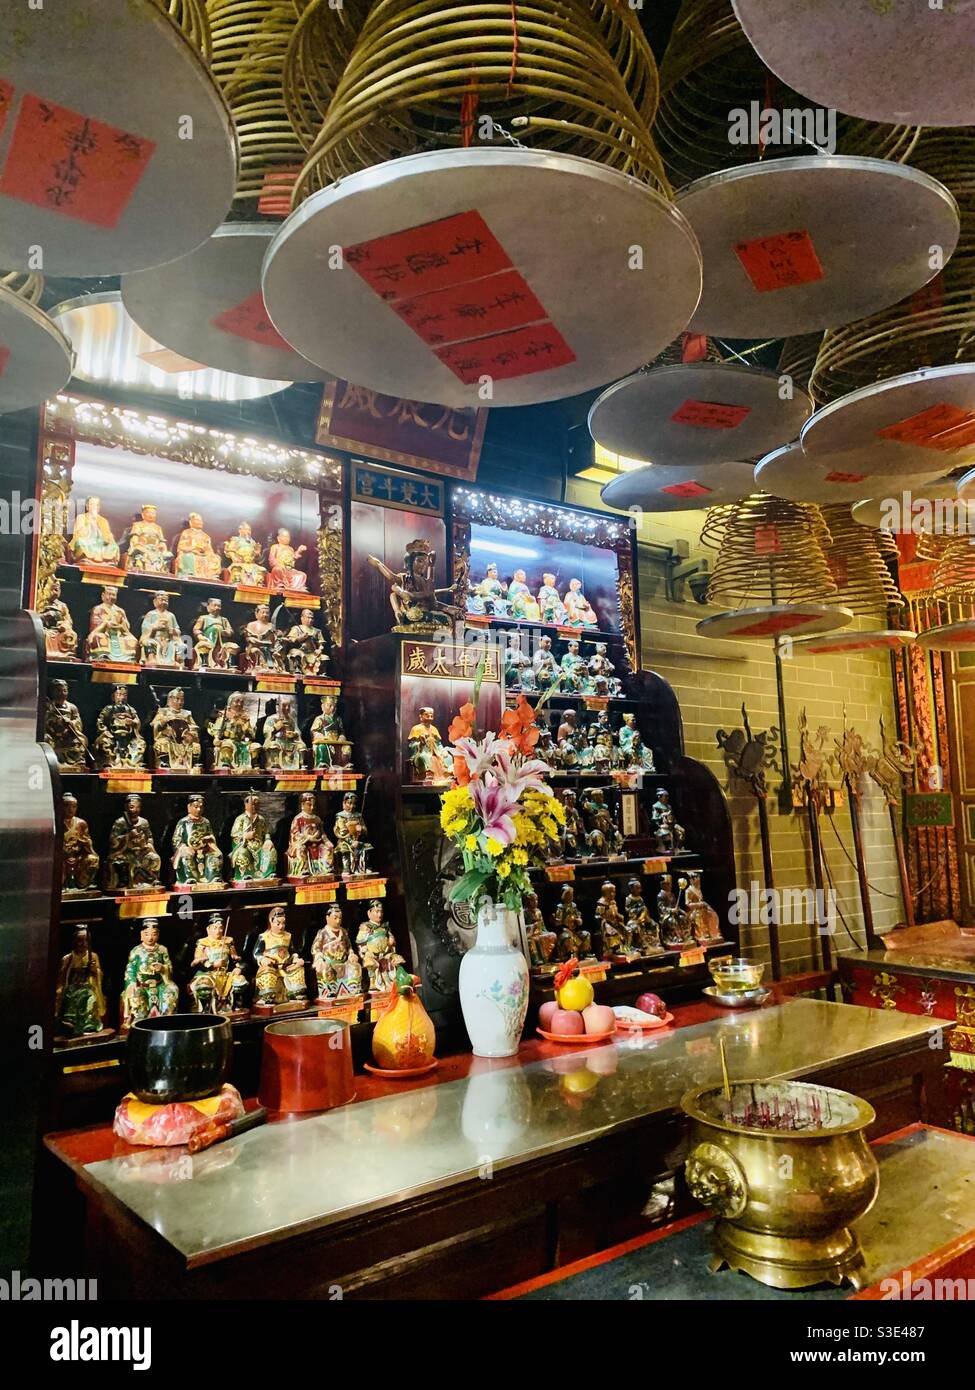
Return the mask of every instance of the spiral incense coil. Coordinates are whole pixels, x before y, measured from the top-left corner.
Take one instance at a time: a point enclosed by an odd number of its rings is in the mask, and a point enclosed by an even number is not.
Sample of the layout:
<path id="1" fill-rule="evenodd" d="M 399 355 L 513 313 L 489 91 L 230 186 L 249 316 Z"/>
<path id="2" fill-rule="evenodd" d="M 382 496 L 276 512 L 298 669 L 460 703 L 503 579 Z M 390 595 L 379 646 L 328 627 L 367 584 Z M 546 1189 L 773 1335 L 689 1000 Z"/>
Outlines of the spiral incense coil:
<path id="1" fill-rule="evenodd" d="M 39 305 L 43 293 L 44 285 L 44 277 L 35 273 L 27 273 L 16 271 L 0 274 L 0 285 L 14 294 L 26 303 L 33 305 Z"/>
<path id="2" fill-rule="evenodd" d="M 885 557 L 896 559 L 897 553 L 896 545 L 890 533 L 866 529 L 853 520 L 849 506 L 840 504 L 821 508 L 831 539 L 826 548 L 827 565 L 837 586 L 836 602 L 858 613 L 886 617 L 890 607 L 902 609 L 904 601 L 892 577 Z"/>
<path id="3" fill-rule="evenodd" d="M 582 156 L 629 174 L 669 195 L 664 169 L 650 132 L 659 92 L 653 56 L 634 15 L 617 0 L 519 0 L 514 5 L 493 0 L 378 0 L 367 16 L 311 146 L 295 188 L 293 206 L 343 176 L 407 153 L 479 143 L 482 118 L 489 117 L 527 148 Z M 288 105 L 298 131 L 306 132 L 313 107 L 324 108 L 335 66 L 326 66 L 318 91 L 310 76 L 303 38 L 328 0 L 316 0 L 305 16 L 287 71 Z M 302 99 L 296 91 L 298 71 L 303 71 L 310 95 Z M 493 128 L 490 141 L 496 144 L 503 136 Z"/>
<path id="4" fill-rule="evenodd" d="M 758 57 L 733 12 L 731 0 L 685 0 L 676 18 L 661 66 L 661 104 L 653 132 L 672 182 L 678 187 L 729 166 L 779 154 L 801 154 L 804 144 L 762 146 L 756 143 L 732 144 L 729 139 L 729 112 L 750 108 L 751 101 L 778 111 L 810 108 L 809 101 L 777 81 Z M 836 152 L 848 155 L 861 155 L 900 161 L 907 159 L 919 134 L 916 127 L 883 125 L 839 115 L 836 120 Z"/>
<path id="5" fill-rule="evenodd" d="M 790 337 L 783 342 L 778 368 L 780 376 L 790 376 L 794 383 L 804 390 L 808 389 L 810 378 L 822 343 L 823 333 L 816 332 Z"/>
<path id="6" fill-rule="evenodd" d="M 208 17 L 206 0 L 153 0 L 157 7 L 172 20 L 188 40 L 201 54 L 209 64 L 212 55 L 210 21 Z"/>
<path id="7" fill-rule="evenodd" d="M 293 130 L 303 150 L 309 149 L 318 135 L 373 0 L 344 0 L 340 8 L 334 8 L 325 0 L 294 0 L 294 7 L 303 11 L 297 21 L 288 46 L 282 77 L 284 104 Z M 377 151 L 376 163 L 388 157 L 386 153 Z"/>
<path id="8" fill-rule="evenodd" d="M 708 589 L 708 601 L 732 605 L 771 603 L 775 605 L 834 599 L 838 587 L 830 572 L 826 556 L 831 534 L 818 505 L 789 502 L 764 494 L 754 494 L 743 501 L 709 510 L 701 535 L 702 544 L 718 552 Z"/>

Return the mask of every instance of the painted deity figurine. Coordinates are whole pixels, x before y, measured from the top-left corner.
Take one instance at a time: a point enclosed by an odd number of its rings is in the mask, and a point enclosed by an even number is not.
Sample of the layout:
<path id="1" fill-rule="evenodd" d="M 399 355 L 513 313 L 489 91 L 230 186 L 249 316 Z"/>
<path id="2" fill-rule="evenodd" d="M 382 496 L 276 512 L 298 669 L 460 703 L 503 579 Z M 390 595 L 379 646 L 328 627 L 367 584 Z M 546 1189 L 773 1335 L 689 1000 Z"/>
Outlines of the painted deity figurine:
<path id="1" fill-rule="evenodd" d="M 384 918 L 384 905 L 382 899 L 371 900 L 367 912 L 367 916 L 357 932 L 356 943 L 359 956 L 368 973 L 370 993 L 386 993 L 391 989 L 397 968 L 405 963 L 404 958 L 397 953 L 394 937 Z"/>
<path id="2" fill-rule="evenodd" d="M 142 506 L 139 518 L 133 522 L 128 531 L 124 566 L 127 571 L 152 574 L 168 574 L 170 563 L 174 558 L 173 553 L 169 548 L 163 531 L 157 520 L 157 506 L 147 503 Z"/>
<path id="3" fill-rule="evenodd" d="M 342 857 L 343 879 L 368 876 L 369 872 L 368 860 L 372 845 L 365 840 L 368 832 L 363 818 L 356 804 L 355 792 L 347 792 L 343 798 L 343 809 L 337 814 L 334 824 L 334 834 L 337 847 Z"/>
<path id="4" fill-rule="evenodd" d="M 442 740 L 440 732 L 434 723 L 434 711 L 432 707 L 422 707 L 419 711 L 419 721 L 409 730 L 407 743 L 414 782 L 426 785 L 444 783 L 451 781 L 450 755 Z"/>
<path id="5" fill-rule="evenodd" d="M 351 944 L 343 923 L 342 907 L 337 903 L 332 903 L 326 909 L 325 923 L 315 936 L 311 948 L 311 963 L 316 976 L 318 1000 L 330 1002 L 339 999 L 362 996 L 362 965 Z"/>
<path id="6" fill-rule="evenodd" d="M 335 871 L 335 847 L 325 832 L 323 821 L 316 811 L 314 793 L 306 792 L 300 796 L 300 809 L 291 822 L 286 856 L 288 881 L 299 883 L 327 880 L 333 878 Z"/>
<path id="7" fill-rule="evenodd" d="M 622 723 L 616 737 L 622 765 L 628 769 L 654 771 L 652 751 L 645 746 L 636 724 L 636 715 L 632 712 L 627 712 L 622 715 Z"/>
<path id="8" fill-rule="evenodd" d="M 285 909 L 281 905 L 270 909 L 267 928 L 259 935 L 255 944 L 254 956 L 257 966 L 255 981 L 255 1004 L 264 1009 L 297 1009 L 305 1006 L 308 1002 L 304 960 L 292 947 L 291 933 L 287 930 Z"/>
<path id="9" fill-rule="evenodd" d="M 105 1027 L 106 1004 L 103 989 L 103 976 L 99 957 L 91 948 L 89 928 L 82 924 L 73 932 L 71 952 L 62 957 L 58 974 L 55 1002 L 56 1030 L 59 1040 L 71 1041 L 113 1031 Z"/>
<path id="10" fill-rule="evenodd" d="M 161 861 L 153 842 L 152 832 L 148 822 L 141 814 L 141 796 L 131 793 L 126 799 L 124 813 L 115 820 L 110 831 L 109 850 L 106 868 L 106 889 L 108 893 L 146 893 L 161 887 L 160 875 Z"/>
<path id="11" fill-rule="evenodd" d="M 565 622 L 565 611 L 561 597 L 556 587 L 556 576 L 551 573 L 545 573 L 537 597 L 542 623 L 560 625 Z"/>
<path id="12" fill-rule="evenodd" d="M 181 687 L 175 687 L 167 692 L 165 705 L 158 709 L 150 724 L 153 749 L 153 765 L 156 770 L 194 774 L 201 771 L 202 758 L 199 728 L 191 712 L 185 708 L 185 694 Z"/>
<path id="13" fill-rule="evenodd" d="M 588 790 L 585 794 L 582 808 L 583 816 L 589 832 L 590 853 L 620 854 L 623 848 L 623 837 L 616 822 L 612 809 L 606 800 L 605 790 L 599 786 Z M 595 850 L 591 847 L 593 842 L 600 844 L 600 849 Z"/>
<path id="14" fill-rule="evenodd" d="M 229 538 L 224 544 L 223 548 L 228 567 L 223 572 L 224 581 L 243 587 L 256 588 L 264 587 L 268 571 L 261 563 L 262 546 L 253 538 L 251 524 L 245 521 L 239 525 L 237 534 Z"/>
<path id="15" fill-rule="evenodd" d="M 244 696 L 240 693 L 234 693 L 228 697 L 226 705 L 208 725 L 208 732 L 213 742 L 213 765 L 215 771 L 251 771 L 256 769 L 260 746 L 256 739 L 255 725 L 246 710 Z"/>
<path id="16" fill-rule="evenodd" d="M 345 735 L 342 721 L 337 712 L 338 698 L 334 695 L 321 696 L 321 711 L 312 722 L 310 729 L 313 767 L 317 770 L 323 768 L 348 768 L 352 761 L 352 743 Z"/>
<path id="17" fill-rule="evenodd" d="M 544 693 L 551 689 L 556 683 L 559 677 L 559 668 L 552 650 L 551 637 L 544 636 L 539 639 L 538 648 L 532 661 L 532 665 L 535 688 Z"/>
<path id="18" fill-rule="evenodd" d="M 561 659 L 560 668 L 560 689 L 567 693 L 581 693 L 585 689 L 588 678 L 588 670 L 585 660 L 580 653 L 580 643 L 576 640 L 570 640 L 567 645 L 567 650 Z"/>
<path id="19" fill-rule="evenodd" d="M 197 939 L 190 967 L 192 974 L 187 987 L 191 1012 L 220 1014 L 232 1018 L 243 1018 L 247 1012 L 246 999 L 250 986 L 232 937 L 227 932 L 223 914 L 213 912 L 209 917 L 205 934 Z"/>
<path id="20" fill-rule="evenodd" d="M 127 1034 L 135 1022 L 144 1019 L 175 1014 L 178 1004 L 178 988 L 173 979 L 171 960 L 167 948 L 160 943 L 158 921 L 154 918 L 146 918 L 142 924 L 139 943 L 130 951 L 124 973 L 123 988 L 120 1001 L 122 1032 Z"/>
<path id="21" fill-rule="evenodd" d="M 118 591 L 115 586 L 106 586 L 101 593 L 101 602 L 90 610 L 89 632 L 85 642 L 85 654 L 91 662 L 107 661 L 122 663 L 135 663 L 137 659 L 137 641 L 130 629 L 128 618 L 123 608 L 117 603 Z"/>
<path id="22" fill-rule="evenodd" d="M 293 625 L 281 639 L 281 646 L 286 670 L 293 674 L 307 676 L 318 676 L 323 674 L 329 660 L 324 635 L 315 625 L 313 609 L 301 609 L 299 624 Z"/>
<path id="23" fill-rule="evenodd" d="M 92 496 L 86 499 L 85 510 L 75 520 L 69 545 L 70 554 L 75 564 L 107 567 L 118 567 L 120 550 L 107 521 L 100 513 L 100 498 Z"/>
<path id="24" fill-rule="evenodd" d="M 687 877 L 679 880 L 678 887 L 683 889 L 684 909 L 694 937 L 702 945 L 722 940 L 720 922 L 717 912 L 705 901 L 700 882 L 701 870 L 687 870 Z"/>
<path id="25" fill-rule="evenodd" d="M 499 577 L 497 564 L 492 562 L 487 565 L 484 578 L 473 586 L 467 602 L 467 611 L 473 615 L 506 616 L 508 612 L 508 604 L 505 597 L 506 587 Z"/>
<path id="26" fill-rule="evenodd" d="M 685 833 L 682 827 L 676 823 L 670 801 L 669 793 L 663 788 L 657 788 L 657 799 L 651 808 L 651 818 L 659 854 L 670 854 L 680 851 L 684 844 Z"/>
<path id="27" fill-rule="evenodd" d="M 396 573 L 375 556 L 367 556 L 368 562 L 381 573 L 389 585 L 389 598 L 394 617 L 393 632 L 428 632 L 444 626 L 447 619 L 454 619 L 460 615 L 460 610 L 440 596 L 454 596 L 454 589 L 435 586 L 436 552 L 427 540 L 417 538 L 408 543 L 404 557 L 404 569 Z"/>
<path id="28" fill-rule="evenodd" d="M 280 698 L 276 713 L 265 720 L 263 746 L 263 764 L 267 771 L 297 771 L 305 768 L 307 749 L 296 722 L 294 701 L 287 698 Z"/>
<path id="29" fill-rule="evenodd" d="M 526 571 L 520 568 L 515 571 L 507 592 L 510 616 L 517 620 L 536 622 L 541 621 L 541 613 L 538 601 L 532 594 L 526 582 Z"/>
<path id="30" fill-rule="evenodd" d="M 627 944 L 624 919 L 617 902 L 615 884 L 611 881 L 606 881 L 602 885 L 595 909 L 596 928 L 595 933 L 601 943 L 601 958 L 606 958 L 625 953 Z"/>
<path id="31" fill-rule="evenodd" d="M 223 855 L 219 848 L 211 822 L 204 814 L 204 797 L 193 793 L 187 800 L 187 813 L 177 823 L 172 836 L 173 853 L 171 860 L 177 886 L 188 886 L 201 891 L 226 887 L 223 878 Z"/>
<path id="32" fill-rule="evenodd" d="M 557 958 L 561 961 L 566 961 L 573 957 L 581 960 L 592 956 L 591 934 L 584 929 L 582 914 L 574 898 L 574 889 L 569 885 L 565 885 L 562 891 L 561 900 L 555 910 L 553 924 L 558 930 Z"/>
<path id="33" fill-rule="evenodd" d="M 243 811 L 235 818 L 231 831 L 231 849 L 229 857 L 234 885 L 276 885 L 277 853 L 273 843 L 267 819 L 260 811 L 258 793 L 251 791 L 245 795 Z"/>
<path id="34" fill-rule="evenodd" d="M 178 577 L 207 580 L 219 580 L 221 572 L 220 558 L 214 549 L 209 534 L 204 530 L 202 517 L 199 513 L 191 512 L 188 517 L 188 525 L 181 531 L 177 540 L 173 571 Z"/>
<path id="35" fill-rule="evenodd" d="M 576 793 L 571 789 L 566 789 L 560 794 L 565 813 L 565 821 L 562 832 L 563 858 L 572 859 L 580 856 L 586 843 L 586 831 L 584 822 L 578 807 Z"/>
<path id="36" fill-rule="evenodd" d="M 40 615 L 45 634 L 46 653 L 48 657 L 57 660 L 76 660 L 78 638 L 69 609 L 61 598 L 61 581 L 53 577 L 51 581 L 50 598 L 47 605 Z"/>
<path id="37" fill-rule="evenodd" d="M 537 969 L 552 962 L 558 940 L 557 934 L 546 926 L 536 893 L 527 893 L 523 901 L 523 913 L 531 966 Z"/>
<path id="38" fill-rule="evenodd" d="M 88 895 L 97 892 L 96 883 L 101 860 L 94 849 L 88 823 L 77 814 L 78 806 L 77 798 L 72 793 L 64 793 L 62 800 L 62 896 Z"/>
<path id="39" fill-rule="evenodd" d="M 87 740 L 77 706 L 67 699 L 68 687 L 66 682 L 60 679 L 49 681 L 44 723 L 44 739 L 54 750 L 61 772 L 87 771 L 90 757 Z"/>
<path id="40" fill-rule="evenodd" d="M 660 880 L 660 888 L 657 895 L 657 915 L 660 925 L 660 934 L 663 946 L 669 948 L 686 946 L 694 940 L 690 924 L 673 891 L 673 876 L 665 873 Z"/>
<path id="41" fill-rule="evenodd" d="M 307 587 L 307 575 L 296 567 L 296 562 L 305 554 L 307 547 L 301 544 L 296 548 L 292 546 L 290 532 L 284 528 L 277 530 L 275 542 L 270 546 L 268 554 L 269 575 L 271 586 L 277 591 L 305 591 Z"/>
<path id="42" fill-rule="evenodd" d="M 139 658 L 144 665 L 180 669 L 184 665 L 183 648 L 183 638 L 177 619 L 169 608 L 169 594 L 160 590 L 154 595 L 152 607 L 143 618 L 140 631 Z"/>
<path id="43" fill-rule="evenodd" d="M 194 668 L 225 670 L 232 666 L 233 659 L 239 650 L 238 644 L 233 641 L 233 632 L 230 622 L 222 613 L 222 600 L 212 597 L 206 600 L 205 608 L 193 624 L 194 650 Z"/>
<path id="44" fill-rule="evenodd" d="M 571 578 L 563 602 L 565 613 L 565 625 L 573 627 L 598 627 L 597 615 L 587 600 L 582 590 L 582 582 L 577 578 Z"/>
<path id="45" fill-rule="evenodd" d="M 96 761 L 100 769 L 144 769 L 146 745 L 141 733 L 139 715 L 127 699 L 127 688 L 123 685 L 114 685 L 108 702 L 99 713 L 96 724 L 96 732 L 93 747 Z"/>
<path id="46" fill-rule="evenodd" d="M 594 689 L 596 680 L 605 679 L 611 696 L 619 696 L 622 692 L 622 686 L 619 678 L 615 676 L 615 665 L 608 658 L 608 644 L 600 642 L 595 644 L 595 650 L 588 662 L 588 669 L 591 681 Z"/>
<path id="47" fill-rule="evenodd" d="M 634 878 L 628 881 L 628 893 L 624 905 L 624 913 L 626 921 L 626 930 L 631 948 L 643 954 L 654 953 L 661 949 L 659 928 L 650 913 L 643 896 L 643 886 L 640 879 Z"/>
<path id="48" fill-rule="evenodd" d="M 509 634 L 504 655 L 504 677 L 506 689 L 532 693 L 535 689 L 535 681 L 531 658 L 521 649 L 522 636 L 516 632 Z"/>
<path id="49" fill-rule="evenodd" d="M 255 606 L 253 618 L 240 630 L 241 652 L 239 663 L 242 671 L 257 673 L 265 672 L 282 674 L 286 671 L 280 651 L 280 633 L 270 618 L 270 606 L 263 603 Z"/>

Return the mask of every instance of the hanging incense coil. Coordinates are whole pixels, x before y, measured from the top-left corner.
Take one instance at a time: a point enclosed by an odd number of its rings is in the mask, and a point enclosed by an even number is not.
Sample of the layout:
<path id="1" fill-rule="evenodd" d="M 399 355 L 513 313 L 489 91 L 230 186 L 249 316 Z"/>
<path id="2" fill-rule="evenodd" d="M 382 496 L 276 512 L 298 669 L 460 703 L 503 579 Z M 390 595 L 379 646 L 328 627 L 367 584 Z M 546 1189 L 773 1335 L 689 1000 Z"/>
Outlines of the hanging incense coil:
<path id="1" fill-rule="evenodd" d="M 678 187 L 729 166 L 775 156 L 801 153 L 811 147 L 800 142 L 791 145 L 731 144 L 729 112 L 748 109 L 754 100 L 760 108 L 809 110 L 809 101 L 777 81 L 762 63 L 739 24 L 729 0 L 684 0 L 676 19 L 661 65 L 661 104 L 653 132 L 672 182 Z M 840 115 L 836 119 L 836 152 L 902 161 L 907 159 L 919 133 L 916 127 L 881 125 Z"/>
<path id="2" fill-rule="evenodd" d="M 188 40 L 201 54 L 209 64 L 212 54 L 211 33 L 206 0 L 153 0 L 157 8 L 167 15 L 176 25 Z"/>
<path id="3" fill-rule="evenodd" d="M 303 160 L 303 148 L 289 118 L 282 85 L 286 54 L 299 20 L 295 0 L 207 0 L 212 37 L 211 71 L 231 110 L 240 149 L 239 177 L 234 197 L 235 207 L 261 198 L 261 210 L 286 215 L 295 178 Z M 342 12 L 332 11 L 336 25 Z"/>
<path id="4" fill-rule="evenodd" d="M 783 342 L 778 370 L 781 376 L 790 376 L 795 384 L 806 390 L 822 343 L 823 336 L 821 332 L 793 336 Z"/>
<path id="5" fill-rule="evenodd" d="M 658 97 L 657 73 L 652 53 L 633 13 L 610 0 L 531 0 L 513 5 L 492 0 L 379 0 L 368 13 L 333 95 L 335 61 L 325 65 L 317 88 L 307 46 L 320 12 L 335 20 L 326 0 L 315 0 L 305 17 L 284 78 L 295 128 L 305 134 L 315 109 L 326 111 L 294 190 L 293 205 L 341 177 L 404 154 L 480 143 L 485 126 L 492 145 L 503 139 L 503 132 L 532 150 L 554 150 L 595 160 L 670 193 L 663 166 L 650 133 Z M 302 79 L 308 95 L 298 90 Z"/>
<path id="6" fill-rule="evenodd" d="M 41 274 L 12 271 L 0 274 L 0 285 L 27 303 L 34 305 L 39 305 L 43 293 L 44 285 L 44 278 Z"/>
<path id="7" fill-rule="evenodd" d="M 344 0 L 340 9 L 331 8 L 327 0 L 294 0 L 294 8 L 303 10 L 295 26 L 287 52 L 282 79 L 284 103 L 292 128 L 303 150 L 309 150 L 318 135 L 370 8 L 373 0 Z M 377 150 L 375 163 L 389 156 Z"/>
<path id="8" fill-rule="evenodd" d="M 701 543 L 718 552 L 708 589 L 708 601 L 736 606 L 760 603 L 784 604 L 833 599 L 837 594 L 837 585 L 830 572 L 826 556 L 831 535 L 819 506 L 792 502 L 757 493 L 740 502 L 709 510 L 701 535 Z"/>
<path id="9" fill-rule="evenodd" d="M 838 504 L 822 508 L 822 513 L 830 534 L 830 540 L 826 548 L 826 560 L 831 575 L 837 585 L 836 602 L 858 613 L 886 618 L 890 609 L 903 609 L 904 600 L 893 579 L 887 560 L 897 558 L 896 544 L 888 532 L 868 529 L 854 521 L 848 505 Z"/>
<path id="10" fill-rule="evenodd" d="M 827 403 L 858 388 L 915 369 L 920 361 L 926 366 L 939 366 L 970 360 L 975 339 L 975 131 L 946 129 L 923 132 L 909 163 L 941 181 L 958 201 L 961 221 L 959 244 L 943 271 L 917 293 L 877 313 L 825 334 L 809 383 L 816 402 Z"/>

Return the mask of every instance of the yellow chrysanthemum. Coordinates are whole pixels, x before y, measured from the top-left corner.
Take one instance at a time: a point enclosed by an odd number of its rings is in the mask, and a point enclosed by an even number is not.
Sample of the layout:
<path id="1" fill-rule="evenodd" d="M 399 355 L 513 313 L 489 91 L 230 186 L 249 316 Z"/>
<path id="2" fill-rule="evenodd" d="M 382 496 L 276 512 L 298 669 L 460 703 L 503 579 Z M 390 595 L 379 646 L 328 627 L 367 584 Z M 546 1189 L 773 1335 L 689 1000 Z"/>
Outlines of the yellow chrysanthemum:
<path id="1" fill-rule="evenodd" d="M 477 849 L 478 845 L 477 837 L 472 834 L 468 834 L 466 837 L 464 846 L 468 851 L 473 852 Z"/>
<path id="2" fill-rule="evenodd" d="M 487 847 L 489 854 L 493 857 L 498 857 L 503 854 L 505 847 L 500 842 L 493 838 L 487 839 Z"/>
<path id="3" fill-rule="evenodd" d="M 499 862 L 497 866 L 497 873 L 500 878 L 506 878 L 510 873 L 510 865 L 506 862 Z"/>

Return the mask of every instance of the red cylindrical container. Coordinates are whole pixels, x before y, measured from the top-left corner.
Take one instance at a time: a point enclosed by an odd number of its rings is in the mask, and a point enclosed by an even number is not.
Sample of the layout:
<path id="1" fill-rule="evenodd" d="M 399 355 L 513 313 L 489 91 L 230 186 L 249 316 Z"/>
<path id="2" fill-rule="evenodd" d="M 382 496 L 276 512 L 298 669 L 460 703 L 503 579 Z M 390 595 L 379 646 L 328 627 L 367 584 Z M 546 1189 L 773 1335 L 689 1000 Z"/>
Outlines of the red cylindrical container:
<path id="1" fill-rule="evenodd" d="M 350 1029 L 345 1022 L 311 1017 L 270 1023 L 264 1030 L 259 1096 L 260 1104 L 273 1111 L 294 1113 L 326 1110 L 350 1102 L 355 1096 Z"/>

